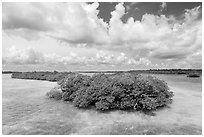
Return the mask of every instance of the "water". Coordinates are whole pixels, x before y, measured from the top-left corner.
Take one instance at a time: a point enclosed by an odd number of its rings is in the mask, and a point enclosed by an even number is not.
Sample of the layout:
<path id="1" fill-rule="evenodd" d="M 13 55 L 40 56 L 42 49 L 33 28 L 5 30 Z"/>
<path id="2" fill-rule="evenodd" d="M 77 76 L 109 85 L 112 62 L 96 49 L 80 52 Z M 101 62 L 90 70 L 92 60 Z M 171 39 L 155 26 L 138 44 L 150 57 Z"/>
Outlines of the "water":
<path id="1" fill-rule="evenodd" d="M 114 111 L 106 113 L 101 113 L 94 110 L 83 110 L 75 108 L 71 103 L 53 100 L 46 97 L 44 94 L 57 84 L 54 82 L 31 80 L 11 79 L 9 75 L 2 75 L 2 118 L 3 116 L 2 124 L 3 134 L 202 134 L 202 78 L 188 78 L 183 75 L 157 75 L 156 76 L 166 81 L 175 95 L 173 99 L 173 103 L 166 108 L 155 112 L 155 116 L 146 115 L 142 113 L 137 112 Z"/>

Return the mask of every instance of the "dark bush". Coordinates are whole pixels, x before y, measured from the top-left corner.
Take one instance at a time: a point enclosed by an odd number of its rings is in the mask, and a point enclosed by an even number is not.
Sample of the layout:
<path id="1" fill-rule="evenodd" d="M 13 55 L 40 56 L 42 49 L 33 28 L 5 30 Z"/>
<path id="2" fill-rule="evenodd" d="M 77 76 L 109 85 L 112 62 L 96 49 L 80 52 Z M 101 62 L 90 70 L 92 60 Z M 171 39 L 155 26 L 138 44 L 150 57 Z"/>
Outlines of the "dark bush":
<path id="1" fill-rule="evenodd" d="M 86 93 L 86 87 L 82 88 L 80 88 L 80 89 L 76 91 L 74 95 L 75 95 L 75 98 L 73 100 L 74 105 L 80 108 L 86 108 L 90 106 L 92 101 L 91 97 Z"/>
<path id="2" fill-rule="evenodd" d="M 76 90 L 77 92 L 80 88 L 87 87 L 88 87 L 89 83 L 90 76 L 86 76 L 81 74 L 73 74 L 75 73 L 71 74 L 67 75 L 68 76 L 57 83 L 61 86 L 61 88 L 62 92 L 66 92 L 64 93 L 63 94 L 63 99 L 67 101 L 73 101 L 76 96 Z"/>
<path id="3" fill-rule="evenodd" d="M 197 73 L 190 73 L 186 76 L 189 77 L 199 77 L 201 76 Z"/>
<path id="4" fill-rule="evenodd" d="M 93 75 L 92 77 L 80 74 L 70 74 L 65 78 L 58 82 L 60 86 L 63 93 L 61 98 L 65 101 L 73 101 L 74 105 L 80 108 L 87 108 L 93 106 L 98 110 L 103 111 L 113 109 L 131 110 L 129 109 L 136 110 L 154 110 L 160 107 L 166 106 L 172 102 L 173 92 L 170 91 L 167 85 L 164 81 L 152 76 L 142 75 L 131 73 L 119 73 L 117 74 L 101 74 Z"/>
<path id="5" fill-rule="evenodd" d="M 104 111 L 107 110 L 109 110 L 111 107 L 110 108 L 111 104 L 105 99 L 103 100 L 99 100 L 101 101 L 96 102 L 95 107 L 96 105 L 96 109 Z"/>

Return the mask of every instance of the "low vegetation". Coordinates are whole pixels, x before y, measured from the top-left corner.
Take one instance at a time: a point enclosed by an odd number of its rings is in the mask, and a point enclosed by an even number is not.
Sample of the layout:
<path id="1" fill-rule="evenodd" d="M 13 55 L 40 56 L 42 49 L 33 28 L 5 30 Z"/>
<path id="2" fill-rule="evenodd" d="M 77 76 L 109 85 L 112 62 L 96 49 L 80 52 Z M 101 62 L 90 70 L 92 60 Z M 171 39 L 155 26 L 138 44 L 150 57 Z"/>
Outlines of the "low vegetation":
<path id="1" fill-rule="evenodd" d="M 70 73 L 63 80 L 57 81 L 62 91 L 59 91 L 59 88 L 52 89 L 47 95 L 52 98 L 61 99 L 65 101 L 71 101 L 76 107 L 83 108 L 87 108 L 94 107 L 98 110 L 103 111 L 114 109 L 129 110 L 154 110 L 160 107 L 166 106 L 172 102 L 173 92 L 170 91 L 167 85 L 164 81 L 152 76 L 143 75 L 139 74 L 131 73 L 106 74 L 96 74 L 92 76 L 82 75 L 83 74 Z"/>
<path id="2" fill-rule="evenodd" d="M 185 74 L 196 73 L 201 75 L 202 73 L 202 69 L 150 69 L 148 70 L 137 70 L 121 71 L 77 71 L 77 73 L 122 73 L 126 72 L 131 73 L 138 73 L 142 74 L 146 73 L 151 74 Z M 24 72 L 10 71 L 2 71 L 2 74 L 11 74 L 16 73 L 21 74 L 28 73 L 28 72 Z M 60 72 L 54 71 L 54 75 L 55 74 L 64 73 L 66 72 Z M 49 72 L 48 71 L 44 72 L 39 72 L 42 73 L 53 73 L 53 72 Z M 29 72 L 30 73 L 39 73 L 35 71 L 33 72 Z"/>
<path id="3" fill-rule="evenodd" d="M 137 70 L 121 71 L 102 71 L 104 73 L 122 73 L 126 72 L 131 73 L 146 74 L 179 74 L 177 75 L 187 74 L 195 72 L 199 74 L 202 74 L 202 69 L 151 69 L 147 70 Z M 79 73 L 101 73 L 101 71 L 83 71 L 79 71 Z"/>
<path id="4" fill-rule="evenodd" d="M 194 77 L 192 78 L 196 77 L 200 77 L 201 76 L 197 73 L 191 73 L 186 76 L 188 77 Z"/>
<path id="5" fill-rule="evenodd" d="M 51 91 L 46 93 L 46 94 L 49 98 L 53 98 L 57 100 L 61 100 L 62 98 L 62 94 L 60 86 L 58 86 L 54 87 L 54 88 L 50 90 Z"/>
<path id="6" fill-rule="evenodd" d="M 125 73 L 129 73 L 134 74 L 132 73 L 139 74 L 176 74 L 180 75 L 181 74 L 186 75 L 189 77 L 198 77 L 202 75 L 202 70 L 200 69 L 152 69 L 148 70 L 139 70 L 121 71 L 84 71 L 79 71 L 76 73 L 98 73 L 96 74 L 107 73 L 105 74 L 110 73 L 118 74 Z M 25 72 L 7 71 L 2 71 L 2 74 L 12 74 L 11 76 L 12 78 L 23 79 L 43 80 L 54 82 L 58 81 L 64 78 L 69 74 L 71 74 L 74 72 L 60 72 L 56 71 L 52 72 L 45 71 L 41 71 L 35 72 L 37 71 L 31 72 Z"/>
<path id="7" fill-rule="evenodd" d="M 37 72 L 35 71 L 33 72 L 13 72 L 11 76 L 12 78 L 25 79 L 41 80 L 44 80 L 54 82 L 58 81 L 66 77 L 66 75 L 70 74 L 71 73 L 73 72 L 56 72 L 58 71 L 50 72 L 39 72 L 41 71 Z"/>

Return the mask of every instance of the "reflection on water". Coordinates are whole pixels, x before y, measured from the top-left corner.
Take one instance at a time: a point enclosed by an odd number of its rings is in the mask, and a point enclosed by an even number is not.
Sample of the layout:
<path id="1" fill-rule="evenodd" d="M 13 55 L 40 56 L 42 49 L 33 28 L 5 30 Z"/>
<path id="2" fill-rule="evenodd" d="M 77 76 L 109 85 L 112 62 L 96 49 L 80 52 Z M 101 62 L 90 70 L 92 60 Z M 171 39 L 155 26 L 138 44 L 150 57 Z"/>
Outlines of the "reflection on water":
<path id="1" fill-rule="evenodd" d="M 45 94 L 47 92 L 56 85 L 56 83 L 43 81 L 29 80 L 11 79 L 9 75 L 3 75 L 2 86 L 2 104 L 3 118 L 2 122 L 3 134 L 201 134 L 202 128 L 202 78 L 188 78 L 183 75 L 161 75 L 157 74 L 156 76 L 166 81 L 175 95 L 173 99 L 173 103 L 167 108 L 157 111 L 155 116 L 151 116 L 138 112 L 134 112 L 114 111 L 107 113 L 102 113 L 92 110 L 81 110 L 73 107 L 71 103 L 59 101 L 55 101 L 46 97 Z"/>

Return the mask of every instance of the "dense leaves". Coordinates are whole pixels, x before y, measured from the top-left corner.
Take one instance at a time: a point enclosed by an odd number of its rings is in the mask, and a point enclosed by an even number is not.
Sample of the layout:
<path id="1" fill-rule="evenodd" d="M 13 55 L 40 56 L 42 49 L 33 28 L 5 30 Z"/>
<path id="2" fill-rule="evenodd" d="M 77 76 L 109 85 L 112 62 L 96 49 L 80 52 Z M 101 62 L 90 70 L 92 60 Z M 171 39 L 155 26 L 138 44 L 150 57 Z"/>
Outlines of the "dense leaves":
<path id="1" fill-rule="evenodd" d="M 83 108 L 94 107 L 98 110 L 104 111 L 112 109 L 133 110 L 154 110 L 160 107 L 166 106 L 172 102 L 173 92 L 170 91 L 167 85 L 164 81 L 157 78 L 153 76 L 144 75 L 132 73 L 119 73 L 117 74 L 96 74 L 92 76 L 92 77 L 80 74 L 70 74 L 65 78 L 58 82 L 61 88 L 62 93 L 61 95 L 62 100 L 67 101 L 72 101 L 76 107 Z"/>
<path id="2" fill-rule="evenodd" d="M 190 73 L 186 76 L 189 77 L 199 77 L 201 76 L 197 73 Z"/>

